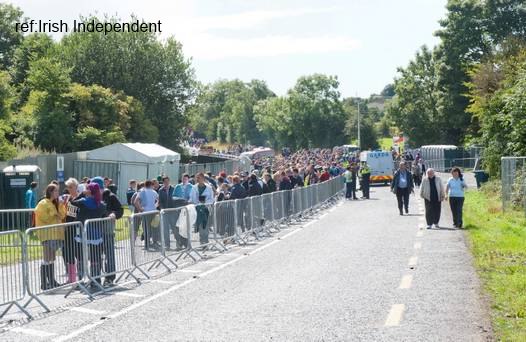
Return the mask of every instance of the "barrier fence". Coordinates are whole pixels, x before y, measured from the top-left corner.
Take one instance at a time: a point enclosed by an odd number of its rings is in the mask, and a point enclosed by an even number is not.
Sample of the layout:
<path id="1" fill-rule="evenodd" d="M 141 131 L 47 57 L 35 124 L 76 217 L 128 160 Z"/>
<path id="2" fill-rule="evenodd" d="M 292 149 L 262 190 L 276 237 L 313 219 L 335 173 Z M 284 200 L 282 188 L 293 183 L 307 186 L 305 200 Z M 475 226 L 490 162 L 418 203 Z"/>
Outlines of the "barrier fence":
<path id="1" fill-rule="evenodd" d="M 501 157 L 501 172 L 502 192 L 503 210 L 518 209 L 523 210 L 526 214 L 526 157 Z"/>
<path id="2" fill-rule="evenodd" d="M 76 290 L 92 299 L 95 294 L 108 291 L 110 284 L 117 282 L 124 276 L 139 282 L 141 277 L 150 278 L 152 270 L 163 266 L 168 273 L 177 268 L 179 260 L 188 258 L 195 262 L 204 257 L 204 251 L 224 252 L 233 244 L 244 244 L 270 236 L 294 220 L 299 221 L 319 209 L 332 203 L 334 198 L 342 193 L 343 180 L 339 177 L 316 185 L 240 199 L 222 201 L 211 204 L 188 205 L 182 207 L 139 213 L 117 221 L 113 217 L 89 219 L 84 222 L 73 222 L 32 228 L 29 220 L 25 231 L 11 229 L 0 233 L 0 306 L 6 306 L 0 317 L 4 316 L 12 307 L 16 307 L 28 317 L 33 318 L 26 308 L 33 299 L 47 312 L 51 311 L 39 297 L 46 293 L 64 291 L 66 297 Z M 20 217 L 30 217 L 32 212 L 13 211 L 15 219 L 8 222 L 21 223 Z M 0 213 L 0 217 L 10 217 L 5 211 Z"/>

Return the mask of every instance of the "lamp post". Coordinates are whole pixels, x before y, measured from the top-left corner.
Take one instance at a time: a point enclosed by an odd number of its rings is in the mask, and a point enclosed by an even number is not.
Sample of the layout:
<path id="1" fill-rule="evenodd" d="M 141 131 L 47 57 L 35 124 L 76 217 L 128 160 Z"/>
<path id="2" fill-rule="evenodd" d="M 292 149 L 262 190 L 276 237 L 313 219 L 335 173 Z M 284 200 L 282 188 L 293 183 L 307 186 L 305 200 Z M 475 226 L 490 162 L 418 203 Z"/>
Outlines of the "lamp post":
<path id="1" fill-rule="evenodd" d="M 360 128 L 361 124 L 360 123 L 361 119 L 360 110 L 360 104 L 358 96 L 357 97 L 357 107 L 358 111 L 357 116 L 358 116 L 357 120 L 358 124 L 358 129 L 357 133 L 358 137 L 358 147 L 360 150 L 361 152 L 361 132 Z"/>

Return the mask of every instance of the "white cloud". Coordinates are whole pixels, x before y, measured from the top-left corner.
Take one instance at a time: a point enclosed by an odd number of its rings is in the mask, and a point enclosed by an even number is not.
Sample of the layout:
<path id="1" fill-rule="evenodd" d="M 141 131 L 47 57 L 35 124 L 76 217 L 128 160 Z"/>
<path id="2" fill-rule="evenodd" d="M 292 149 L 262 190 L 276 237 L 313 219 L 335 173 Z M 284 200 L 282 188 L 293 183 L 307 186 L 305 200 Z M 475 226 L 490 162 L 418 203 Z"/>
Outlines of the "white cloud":
<path id="1" fill-rule="evenodd" d="M 233 57 L 268 57 L 281 55 L 298 54 L 328 53 L 335 52 L 347 52 L 360 47 L 361 43 L 349 37 L 341 36 L 324 36 L 298 37 L 283 35 L 272 35 L 247 39 L 222 38 L 211 35 L 201 35 L 199 39 L 195 39 L 185 42 L 183 41 L 185 51 L 196 58 L 207 60 L 212 60 Z"/>
<path id="2" fill-rule="evenodd" d="M 296 9 L 274 10 L 261 10 L 244 12 L 230 15 L 214 16 L 204 16 L 195 18 L 192 20 L 194 29 L 202 31 L 217 29 L 230 29 L 234 30 L 251 28 L 259 26 L 271 20 L 278 19 L 303 16 L 310 14 L 320 14 L 334 12 L 339 9 L 335 7 L 329 7 L 325 8 L 314 8 Z"/>
<path id="3" fill-rule="evenodd" d="M 361 43 L 350 37 L 338 35 L 299 36 L 286 34 L 278 34 L 245 38 L 224 37 L 216 33 L 217 30 L 225 29 L 230 30 L 242 30 L 246 34 L 247 30 L 261 26 L 268 25 L 270 21 L 302 16 L 312 14 L 325 14 L 340 10 L 334 6 L 325 8 L 318 8 L 290 9 L 266 11 L 262 10 L 243 12 L 231 15 L 207 16 L 195 16 L 191 15 L 183 16 L 179 13 L 177 20 L 168 22 L 166 33 L 173 34 L 183 43 L 185 53 L 198 59 L 213 60 L 234 57 L 266 57 L 282 55 L 341 52 L 347 52 L 360 47 Z"/>

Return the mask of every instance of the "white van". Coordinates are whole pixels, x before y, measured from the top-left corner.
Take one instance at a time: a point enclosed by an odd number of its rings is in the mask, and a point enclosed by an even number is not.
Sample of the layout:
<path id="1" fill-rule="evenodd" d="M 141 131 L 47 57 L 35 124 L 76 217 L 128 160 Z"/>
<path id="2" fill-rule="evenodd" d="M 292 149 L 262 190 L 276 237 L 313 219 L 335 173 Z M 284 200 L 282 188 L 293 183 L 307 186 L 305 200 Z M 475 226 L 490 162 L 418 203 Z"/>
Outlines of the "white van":
<path id="1" fill-rule="evenodd" d="M 360 162 L 366 162 L 369 167 L 371 171 L 371 175 L 370 180 L 371 183 L 383 183 L 387 184 L 392 182 L 393 178 L 394 164 L 391 153 L 386 151 L 365 151 L 360 154 Z"/>

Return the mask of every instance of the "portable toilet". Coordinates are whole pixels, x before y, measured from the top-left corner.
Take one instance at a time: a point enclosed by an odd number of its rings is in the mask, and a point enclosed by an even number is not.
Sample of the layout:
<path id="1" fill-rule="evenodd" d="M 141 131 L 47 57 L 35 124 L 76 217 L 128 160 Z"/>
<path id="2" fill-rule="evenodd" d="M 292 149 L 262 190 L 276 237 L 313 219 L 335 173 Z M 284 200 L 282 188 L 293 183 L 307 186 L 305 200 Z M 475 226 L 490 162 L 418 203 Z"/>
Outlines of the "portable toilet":
<path id="1" fill-rule="evenodd" d="M 14 165 L 3 168 L 1 176 L 2 186 L 2 209 L 18 209 L 25 208 L 25 194 L 33 181 L 39 183 L 41 170 L 37 165 Z M 41 188 L 41 183 L 37 189 L 37 193 L 39 188 Z"/>

